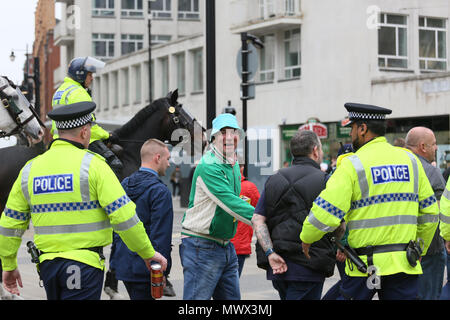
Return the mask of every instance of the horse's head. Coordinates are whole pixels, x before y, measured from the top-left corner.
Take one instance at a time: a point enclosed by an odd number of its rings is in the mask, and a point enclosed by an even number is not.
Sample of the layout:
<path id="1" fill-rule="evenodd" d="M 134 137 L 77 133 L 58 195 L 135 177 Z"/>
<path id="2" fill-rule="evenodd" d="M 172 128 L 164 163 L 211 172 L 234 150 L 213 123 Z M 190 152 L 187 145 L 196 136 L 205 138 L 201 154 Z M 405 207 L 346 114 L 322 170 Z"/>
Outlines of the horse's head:
<path id="1" fill-rule="evenodd" d="M 16 88 L 12 82 L 11 83 L 7 77 L 0 77 L 0 137 L 4 137 L 22 133 L 25 133 L 31 140 L 32 145 L 42 140 L 44 133 L 43 129 L 44 125 L 40 120 L 33 107 L 21 92 L 19 88 Z"/>
<path id="2" fill-rule="evenodd" d="M 205 131 L 206 131 L 199 123 L 191 113 L 180 104 L 178 102 L 178 90 L 174 91 L 169 93 L 165 99 L 168 104 L 168 116 L 170 124 L 168 128 L 170 135 L 170 143 L 174 146 L 181 142 L 185 144 L 184 148 L 192 155 L 195 153 L 202 153 L 207 143 Z"/>

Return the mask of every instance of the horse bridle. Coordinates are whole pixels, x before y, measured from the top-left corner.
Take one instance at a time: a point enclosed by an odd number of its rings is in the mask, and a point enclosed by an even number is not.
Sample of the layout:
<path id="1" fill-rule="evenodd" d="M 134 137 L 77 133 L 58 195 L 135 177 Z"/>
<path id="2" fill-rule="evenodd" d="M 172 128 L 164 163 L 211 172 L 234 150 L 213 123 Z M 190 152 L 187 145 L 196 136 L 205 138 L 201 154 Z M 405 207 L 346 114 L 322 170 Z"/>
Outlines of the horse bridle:
<path id="1" fill-rule="evenodd" d="M 36 118 L 40 125 L 44 128 L 46 127 L 34 109 L 32 105 L 28 106 L 32 114 L 26 119 L 22 122 L 19 116 L 23 111 L 19 109 L 14 101 L 10 96 L 6 95 L 3 91 L 4 87 L 0 89 L 0 98 L 2 103 L 4 107 L 8 112 L 12 119 L 16 122 L 17 126 L 9 132 L 5 132 L 0 129 L 0 138 L 9 137 L 19 133 L 22 128 L 34 118 Z"/>

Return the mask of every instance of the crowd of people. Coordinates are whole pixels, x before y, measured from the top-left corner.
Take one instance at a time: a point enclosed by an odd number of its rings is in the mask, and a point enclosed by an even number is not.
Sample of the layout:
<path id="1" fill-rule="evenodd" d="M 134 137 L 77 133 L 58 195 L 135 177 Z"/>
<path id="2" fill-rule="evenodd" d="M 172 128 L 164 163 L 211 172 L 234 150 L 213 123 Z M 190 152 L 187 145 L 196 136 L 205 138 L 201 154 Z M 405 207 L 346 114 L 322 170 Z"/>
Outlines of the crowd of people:
<path id="1" fill-rule="evenodd" d="M 434 300 L 450 298 L 450 285 L 443 286 L 445 264 L 449 273 L 450 233 L 450 184 L 433 164 L 437 148 L 435 134 L 426 127 L 413 127 L 396 147 L 386 141 L 386 118 L 392 110 L 370 105 L 346 103 L 351 144 L 341 145 L 335 164 L 328 173 L 321 165 L 324 156 L 320 139 L 313 131 L 298 131 L 289 143 L 293 160 L 268 178 L 261 193 L 244 175 L 237 154 L 238 143 L 245 134 L 232 113 L 222 113 L 213 120 L 210 144 L 193 172 L 188 207 L 183 216 L 179 253 L 183 270 L 183 300 L 241 300 L 240 279 L 246 258 L 251 254 L 253 231 L 257 239 L 256 247 L 257 265 L 263 270 L 282 300 L 371 300 L 376 293 L 381 300 Z M 170 166 L 170 152 L 164 143 L 156 139 L 146 140 L 141 149 L 141 167 L 120 183 L 113 170 L 119 170 L 121 164 L 107 154 L 103 157 L 87 149 L 93 140 L 110 139 L 110 134 L 93 137 L 95 104 L 85 97 L 80 101 L 70 101 L 71 94 L 82 90 L 94 69 L 86 69 L 83 78 L 78 71 L 75 85 L 73 77 L 55 95 L 58 105 L 65 101 L 67 105 L 55 109 L 48 114 L 58 132 L 47 152 L 29 161 L 21 171 L 12 189 L 0 222 L 0 257 L 3 269 L 3 286 L 10 294 L 19 295 L 22 284 L 17 258 L 22 236 L 32 220 L 34 228 L 34 238 L 39 254 L 39 271 L 48 299 L 101 299 L 105 264 L 103 247 L 112 243 L 108 288 L 117 294 L 117 280 L 122 280 L 131 300 L 152 300 L 151 267 L 156 263 L 161 264 L 167 296 L 176 296 L 170 281 L 173 220 L 172 194 L 161 178 Z M 323 292 L 324 280 L 334 274 L 336 266 L 341 279 L 327 293 Z M 174 198 L 181 178 L 180 168 L 176 168 L 170 178 Z M 42 188 L 46 183 L 53 188 Z"/>

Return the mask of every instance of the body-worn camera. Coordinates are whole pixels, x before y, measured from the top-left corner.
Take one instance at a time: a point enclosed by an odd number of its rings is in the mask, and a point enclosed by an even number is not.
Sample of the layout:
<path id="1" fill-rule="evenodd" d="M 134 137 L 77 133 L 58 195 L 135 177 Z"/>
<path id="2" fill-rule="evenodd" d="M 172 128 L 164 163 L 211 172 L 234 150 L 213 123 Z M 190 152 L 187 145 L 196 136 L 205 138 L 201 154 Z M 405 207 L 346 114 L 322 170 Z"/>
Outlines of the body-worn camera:
<path id="1" fill-rule="evenodd" d="M 419 239 L 416 241 L 411 240 L 408 244 L 407 248 L 406 249 L 406 253 L 407 259 L 409 263 L 413 268 L 417 265 L 417 261 L 420 258 L 423 251 L 423 239 Z"/>

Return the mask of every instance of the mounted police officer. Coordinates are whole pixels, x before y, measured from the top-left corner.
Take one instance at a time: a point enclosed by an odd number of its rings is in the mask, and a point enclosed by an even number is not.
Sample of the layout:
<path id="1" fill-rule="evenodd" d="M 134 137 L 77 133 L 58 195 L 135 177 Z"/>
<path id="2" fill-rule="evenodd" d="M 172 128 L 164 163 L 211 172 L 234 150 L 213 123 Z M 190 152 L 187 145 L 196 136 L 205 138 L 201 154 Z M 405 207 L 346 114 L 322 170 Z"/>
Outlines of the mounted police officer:
<path id="1" fill-rule="evenodd" d="M 349 113 L 349 119 L 351 126 L 351 136 L 355 153 L 349 153 L 328 181 L 326 187 L 316 199 L 300 235 L 303 251 L 308 257 L 310 245 L 338 227 L 344 218 L 349 232 L 348 239 L 349 246 L 356 254 L 352 259 L 356 265 L 347 258 L 346 271 L 347 277 L 343 278 L 339 299 L 371 299 L 377 291 L 379 299 L 416 299 L 418 290 L 418 275 L 422 273 L 421 266 L 417 261 L 427 251 L 439 221 L 439 210 L 435 196 L 421 163 L 415 155 L 407 150 L 390 145 L 384 136 L 386 131 L 386 114 L 391 114 L 391 110 L 375 106 L 351 103 L 344 104 Z M 362 269 L 360 262 L 367 267 Z"/>
<path id="2" fill-rule="evenodd" d="M 144 260 L 148 269 L 151 260 L 158 261 L 166 269 L 167 261 L 161 254 L 155 251 L 135 210 L 135 204 L 129 199 L 115 175 L 103 158 L 87 149 L 91 136 L 92 114 L 96 106 L 94 102 L 81 102 L 53 110 L 47 115 L 54 121 L 60 137 L 52 142 L 47 152 L 29 161 L 21 171 L 11 190 L 6 206 L 0 221 L 0 255 L 3 266 L 4 286 L 10 293 L 19 294 L 17 284 L 22 286 L 20 274 L 17 267 L 17 252 L 21 244 L 21 239 L 31 220 L 34 227 L 34 240 L 39 251 L 38 270 L 43 281 L 48 299 L 100 299 L 103 282 L 104 259 L 103 247 L 112 243 L 112 229 L 118 234 L 130 250 L 135 252 Z"/>
<path id="3" fill-rule="evenodd" d="M 68 73 L 68 77 L 65 77 L 63 84 L 57 89 L 53 97 L 52 102 L 53 108 L 64 105 L 85 101 L 92 101 L 90 90 L 89 88 L 93 80 L 93 74 L 104 67 L 106 63 L 91 57 L 79 57 L 74 59 L 69 63 Z M 113 140 L 113 136 L 97 124 L 92 126 L 92 132 L 89 149 L 103 156 L 117 175 L 123 167 L 122 163 L 110 149 L 108 149 L 103 141 L 110 139 Z M 52 127 L 51 132 L 54 138 L 58 137 L 54 121 L 52 121 Z"/>

